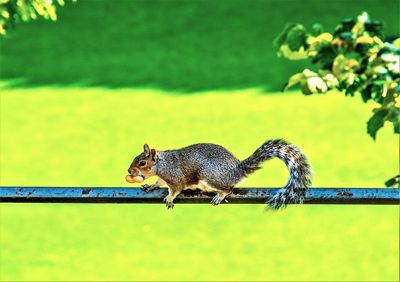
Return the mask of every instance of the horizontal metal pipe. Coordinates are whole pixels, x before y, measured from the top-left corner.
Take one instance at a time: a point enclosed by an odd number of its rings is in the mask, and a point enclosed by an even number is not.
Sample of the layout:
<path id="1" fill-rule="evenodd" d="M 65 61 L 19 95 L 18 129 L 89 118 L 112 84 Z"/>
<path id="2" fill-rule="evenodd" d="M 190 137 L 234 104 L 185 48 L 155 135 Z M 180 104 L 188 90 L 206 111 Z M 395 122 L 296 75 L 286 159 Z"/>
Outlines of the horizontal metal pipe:
<path id="1" fill-rule="evenodd" d="M 163 199 L 168 193 L 167 189 L 163 188 L 147 193 L 138 188 L 88 187 L 6 187 L 2 186 L 0 189 L 0 202 L 35 202 L 50 203 L 54 202 L 71 203 L 162 203 Z M 304 204 L 387 204 L 396 205 L 400 204 L 400 189 L 394 188 L 312 188 L 307 190 Z M 278 188 L 235 188 L 232 193 L 227 198 L 228 203 L 243 204 L 260 204 L 264 203 L 280 189 Z M 209 203 L 214 194 L 210 193 L 202 193 L 199 191 L 186 190 L 173 201 L 176 203 Z"/>

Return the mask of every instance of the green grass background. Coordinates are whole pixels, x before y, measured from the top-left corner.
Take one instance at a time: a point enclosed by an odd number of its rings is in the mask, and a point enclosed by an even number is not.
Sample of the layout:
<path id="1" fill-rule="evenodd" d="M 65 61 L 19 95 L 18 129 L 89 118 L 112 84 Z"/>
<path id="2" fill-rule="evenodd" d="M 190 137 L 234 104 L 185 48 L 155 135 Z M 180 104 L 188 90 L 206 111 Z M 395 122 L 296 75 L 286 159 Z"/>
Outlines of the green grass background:
<path id="1" fill-rule="evenodd" d="M 3 280 L 182 280 L 396 280 L 399 274 L 398 261 L 398 206 L 294 206 L 277 213 L 265 213 L 262 205 L 179 205 L 168 211 L 161 203 L 157 205 L 122 205 L 4 204 L 0 205 L 1 219 L 0 273 Z M 392 128 L 385 127 L 374 143 L 365 133 L 365 119 L 370 115 L 370 106 L 361 106 L 361 102 L 336 93 L 306 98 L 298 93 L 267 95 L 256 89 L 227 92 L 211 92 L 188 95 L 151 90 L 55 88 L 8 89 L 1 94 L 1 185 L 112 186 L 131 186 L 123 181 L 132 158 L 142 150 L 142 144 L 146 142 L 158 149 L 174 148 L 201 141 L 221 143 L 243 159 L 266 139 L 282 136 L 301 146 L 309 157 L 315 171 L 315 186 L 330 187 L 381 187 L 383 181 L 395 173 L 397 166 L 397 139 L 392 133 Z M 287 177 L 287 171 L 281 162 L 274 160 L 267 163 L 242 186 L 283 186 Z"/>
<path id="2" fill-rule="evenodd" d="M 279 88 L 290 74 L 299 70 L 305 65 L 276 58 L 271 41 L 287 21 L 297 21 L 309 24 L 320 21 L 332 29 L 340 19 L 356 15 L 363 10 L 384 21 L 389 34 L 398 34 L 398 2 L 392 1 L 308 1 L 79 1 L 59 10 L 59 21 L 55 23 L 40 21 L 19 25 L 1 40 L 1 79 L 8 81 L 0 87 L 0 185 L 78 186 L 133 186 L 123 182 L 126 171 L 133 157 L 140 152 L 144 142 L 160 150 L 175 148 L 198 142 L 211 142 L 224 145 L 240 158 L 245 158 L 267 139 L 283 137 L 300 146 L 309 158 L 314 170 L 314 187 L 382 187 L 384 181 L 398 172 L 398 138 L 388 124 L 379 132 L 376 143 L 364 131 L 374 103 L 363 104 L 359 98 L 350 98 L 338 93 L 305 97 L 298 92 L 280 93 L 270 90 Z M 161 203 L 156 205 L 102 204 L 0 204 L 0 280 L 296 280 L 397 281 L 399 276 L 399 208 L 395 206 L 292 206 L 279 213 L 266 213 L 262 205 L 177 205 L 169 212 Z M 240 186 L 278 187 L 284 185 L 289 173 L 279 160 L 272 160 Z"/>

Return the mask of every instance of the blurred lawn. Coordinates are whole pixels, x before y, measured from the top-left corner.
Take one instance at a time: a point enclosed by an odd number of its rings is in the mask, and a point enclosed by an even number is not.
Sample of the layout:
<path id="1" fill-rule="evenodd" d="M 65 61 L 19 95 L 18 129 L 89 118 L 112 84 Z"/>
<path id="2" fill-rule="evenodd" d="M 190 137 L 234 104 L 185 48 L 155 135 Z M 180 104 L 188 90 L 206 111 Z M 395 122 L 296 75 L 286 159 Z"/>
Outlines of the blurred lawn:
<path id="1" fill-rule="evenodd" d="M 399 230 L 399 208 L 394 206 L 293 206 L 280 213 L 263 213 L 263 205 L 177 205 L 173 211 L 167 211 L 163 205 L 131 205 L 1 204 L 0 280 L 271 280 L 398 280 Z M 109 186 L 130 186 L 124 180 L 127 167 L 146 141 L 157 149 L 175 148 L 198 142 L 214 142 L 225 146 L 241 158 L 247 157 L 256 147 L 269 138 L 283 137 L 300 146 L 308 156 L 315 171 L 314 186 L 339 187 L 383 187 L 383 181 L 395 174 L 398 168 L 398 139 L 387 125 L 378 135 L 376 143 L 365 134 L 365 123 L 370 115 L 372 104 L 364 105 L 360 100 L 333 93 L 323 96 L 304 97 L 298 93 L 274 94 L 267 95 L 256 89 L 237 91 L 212 91 L 187 95 L 156 90 L 140 90 L 88 88 L 43 88 L 1 89 L 0 185 Z M 276 159 L 267 163 L 242 186 L 284 186 L 288 174 L 283 164 Z"/>
<path id="2" fill-rule="evenodd" d="M 43 20 L 18 25 L 4 38 L 0 38 L 1 50 L 1 78 L 6 79 L 20 79 L 24 84 L 37 85 L 69 85 L 73 84 L 118 87 L 142 86 L 172 90 L 188 90 L 233 89 L 253 87 L 262 87 L 272 90 L 280 90 L 289 76 L 301 70 L 308 63 L 277 58 L 273 40 L 289 21 L 303 23 L 309 30 L 314 23 L 322 23 L 327 31 L 332 31 L 342 19 L 355 17 L 364 11 L 369 12 L 372 18 L 383 21 L 386 36 L 400 36 L 399 21 L 400 7 L 397 0 L 355 0 L 351 1 L 333 0 L 233 0 L 225 1 L 203 0 L 199 1 L 175 0 L 112 0 L 80 0 L 73 4 L 66 0 L 66 7 L 58 9 L 58 19 L 56 23 Z"/>

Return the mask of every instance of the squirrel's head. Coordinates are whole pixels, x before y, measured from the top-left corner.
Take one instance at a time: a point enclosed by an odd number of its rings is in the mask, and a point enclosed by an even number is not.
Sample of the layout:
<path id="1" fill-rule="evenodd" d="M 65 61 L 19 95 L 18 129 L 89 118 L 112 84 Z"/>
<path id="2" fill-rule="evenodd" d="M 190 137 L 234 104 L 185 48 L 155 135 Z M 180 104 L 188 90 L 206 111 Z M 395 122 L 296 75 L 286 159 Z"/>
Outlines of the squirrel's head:
<path id="1" fill-rule="evenodd" d="M 126 177 L 126 181 L 132 183 L 138 182 L 142 182 L 149 177 L 153 175 L 152 168 L 155 164 L 157 156 L 157 153 L 155 149 L 151 149 L 146 143 L 144 146 L 144 151 L 136 157 L 135 157 L 128 170 L 129 175 Z"/>

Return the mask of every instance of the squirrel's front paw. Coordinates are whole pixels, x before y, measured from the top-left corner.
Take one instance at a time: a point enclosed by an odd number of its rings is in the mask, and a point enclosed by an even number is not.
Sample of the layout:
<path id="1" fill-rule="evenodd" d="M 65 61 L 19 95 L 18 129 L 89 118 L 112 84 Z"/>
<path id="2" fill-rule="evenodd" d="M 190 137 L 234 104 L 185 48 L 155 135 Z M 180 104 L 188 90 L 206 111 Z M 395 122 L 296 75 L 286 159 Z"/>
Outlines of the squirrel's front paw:
<path id="1" fill-rule="evenodd" d="M 141 190 L 145 192 L 146 193 L 148 193 L 154 191 L 156 188 L 154 184 L 153 185 L 145 184 L 141 186 Z"/>

